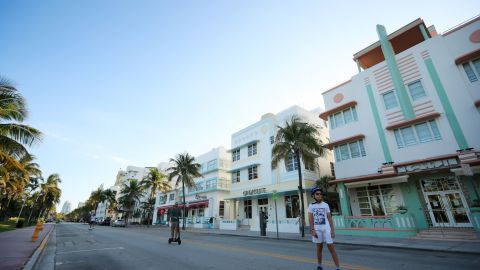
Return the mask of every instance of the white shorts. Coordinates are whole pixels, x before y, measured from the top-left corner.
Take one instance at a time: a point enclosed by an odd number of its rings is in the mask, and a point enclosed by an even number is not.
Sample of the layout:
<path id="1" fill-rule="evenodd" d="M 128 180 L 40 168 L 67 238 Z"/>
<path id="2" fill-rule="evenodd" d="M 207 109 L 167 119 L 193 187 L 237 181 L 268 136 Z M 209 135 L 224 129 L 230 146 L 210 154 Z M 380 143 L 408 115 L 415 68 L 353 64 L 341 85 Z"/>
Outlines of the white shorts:
<path id="1" fill-rule="evenodd" d="M 333 242 L 333 240 L 331 236 L 331 230 L 329 229 L 327 230 L 316 230 L 316 231 L 318 238 L 312 236 L 312 242 L 315 243 L 322 243 L 326 242 L 328 244 L 332 244 Z"/>

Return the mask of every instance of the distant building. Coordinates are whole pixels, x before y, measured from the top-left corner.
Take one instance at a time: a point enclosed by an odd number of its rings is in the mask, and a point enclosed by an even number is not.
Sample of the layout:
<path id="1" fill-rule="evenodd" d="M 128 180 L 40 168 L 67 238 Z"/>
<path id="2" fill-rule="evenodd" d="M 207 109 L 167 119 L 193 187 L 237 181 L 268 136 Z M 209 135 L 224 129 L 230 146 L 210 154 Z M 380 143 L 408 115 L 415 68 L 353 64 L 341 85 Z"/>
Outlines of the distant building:
<path id="1" fill-rule="evenodd" d="M 65 201 L 65 203 L 63 205 L 61 212 L 63 214 L 67 214 L 71 212 L 72 204 L 70 201 Z"/>
<path id="2" fill-rule="evenodd" d="M 81 207 L 85 206 L 85 202 L 79 202 L 77 208 L 81 208 Z"/>

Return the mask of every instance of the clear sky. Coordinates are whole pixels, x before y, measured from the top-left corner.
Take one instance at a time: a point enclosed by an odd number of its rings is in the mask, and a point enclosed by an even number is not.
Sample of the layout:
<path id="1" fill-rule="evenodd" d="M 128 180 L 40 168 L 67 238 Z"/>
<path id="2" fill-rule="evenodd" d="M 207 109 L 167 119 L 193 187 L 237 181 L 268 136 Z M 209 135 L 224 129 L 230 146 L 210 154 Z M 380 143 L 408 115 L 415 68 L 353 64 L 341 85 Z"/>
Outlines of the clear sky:
<path id="1" fill-rule="evenodd" d="M 0 0 L 0 76 L 11 79 L 27 100 L 31 116 L 26 123 L 41 130 L 45 135 L 42 143 L 30 149 L 37 158 L 45 177 L 52 173 L 59 173 L 62 180 L 61 206 L 65 200 L 71 201 L 74 208 L 102 183 L 107 187 L 113 185 L 118 170 L 127 166 L 154 166 L 182 152 L 199 155 L 221 145 L 229 149 L 231 134 L 259 120 L 262 115 L 269 112 L 276 113 L 295 104 L 310 109 L 323 107 L 322 92 L 354 75 L 357 71 L 352 55 L 376 41 L 376 24 L 383 24 L 390 33 L 420 17 L 428 26 L 434 24 L 440 33 L 477 15 L 480 10 L 480 1 L 393 1 L 309 1 L 207 1 L 121 1 L 117 0 L 45 1 Z"/>

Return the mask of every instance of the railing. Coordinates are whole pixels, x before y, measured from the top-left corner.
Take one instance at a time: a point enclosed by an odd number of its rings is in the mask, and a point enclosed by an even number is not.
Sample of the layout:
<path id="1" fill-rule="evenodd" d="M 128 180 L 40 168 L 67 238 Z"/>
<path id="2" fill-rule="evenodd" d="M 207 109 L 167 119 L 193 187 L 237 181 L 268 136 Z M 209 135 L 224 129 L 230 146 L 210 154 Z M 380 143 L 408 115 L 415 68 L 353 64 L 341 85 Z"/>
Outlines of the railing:
<path id="1" fill-rule="evenodd" d="M 413 216 L 406 214 L 402 214 L 396 213 L 392 215 L 382 216 L 333 216 L 333 221 L 336 228 L 354 229 L 361 230 L 383 230 L 387 231 L 402 230 L 416 230 L 416 228 Z"/>

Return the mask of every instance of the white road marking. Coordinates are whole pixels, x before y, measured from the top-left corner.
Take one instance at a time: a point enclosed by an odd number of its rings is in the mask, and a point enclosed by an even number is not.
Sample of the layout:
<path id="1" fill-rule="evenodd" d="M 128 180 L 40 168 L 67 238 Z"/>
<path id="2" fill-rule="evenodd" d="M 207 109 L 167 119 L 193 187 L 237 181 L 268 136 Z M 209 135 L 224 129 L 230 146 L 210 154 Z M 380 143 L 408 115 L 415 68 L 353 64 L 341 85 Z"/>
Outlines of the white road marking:
<path id="1" fill-rule="evenodd" d="M 102 251 L 103 250 L 118 250 L 125 249 L 122 247 L 116 247 L 112 248 L 107 248 L 97 249 L 83 250 L 71 251 L 61 252 L 57 252 L 57 255 L 60 254 L 77 253 L 82 252 Z"/>

